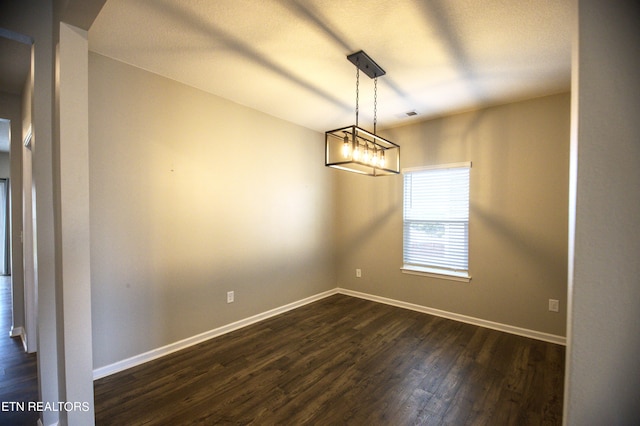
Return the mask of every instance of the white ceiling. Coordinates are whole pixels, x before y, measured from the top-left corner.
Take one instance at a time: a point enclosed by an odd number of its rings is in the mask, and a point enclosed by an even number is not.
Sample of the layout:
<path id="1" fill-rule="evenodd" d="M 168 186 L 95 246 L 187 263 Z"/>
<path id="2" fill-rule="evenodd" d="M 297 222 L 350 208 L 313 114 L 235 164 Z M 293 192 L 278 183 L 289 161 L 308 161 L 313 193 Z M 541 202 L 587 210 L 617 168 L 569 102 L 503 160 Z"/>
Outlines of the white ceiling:
<path id="1" fill-rule="evenodd" d="M 570 90 L 572 2 L 557 0 L 399 0 L 392 2 L 385 0 L 215 0 L 108 0 L 88 32 L 91 50 L 312 129 L 324 131 L 354 123 L 355 117 L 355 67 L 346 58 L 347 54 L 363 49 L 388 73 L 378 81 L 378 123 L 383 127 L 470 109 Z M 373 114 L 373 82 L 361 73 L 360 92 L 360 126 L 371 129 Z M 413 110 L 419 114 L 411 119 L 405 115 Z"/>

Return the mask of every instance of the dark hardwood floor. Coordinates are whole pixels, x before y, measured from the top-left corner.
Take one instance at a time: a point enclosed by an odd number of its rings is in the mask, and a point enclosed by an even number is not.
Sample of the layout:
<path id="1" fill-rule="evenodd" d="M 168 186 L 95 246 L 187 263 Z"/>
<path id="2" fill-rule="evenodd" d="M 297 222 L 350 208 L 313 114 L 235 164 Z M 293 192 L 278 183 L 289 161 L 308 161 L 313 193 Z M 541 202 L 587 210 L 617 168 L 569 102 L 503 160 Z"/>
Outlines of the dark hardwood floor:
<path id="1" fill-rule="evenodd" d="M 556 425 L 561 424 L 565 348 L 560 346 L 342 295 L 336 295 L 95 382 L 96 425 L 171 425 L 212 424 L 297 425 Z"/>
<path id="2" fill-rule="evenodd" d="M 0 275 L 0 403 L 5 403 L 4 409 L 0 408 L 0 425 L 18 426 L 23 425 L 35 425 L 40 414 L 35 411 L 12 409 L 19 405 L 7 406 L 6 403 L 23 403 L 26 408 L 29 401 L 38 401 L 38 390 L 36 354 L 25 354 L 20 338 L 13 338 L 9 337 L 12 324 L 11 297 L 10 277 Z"/>

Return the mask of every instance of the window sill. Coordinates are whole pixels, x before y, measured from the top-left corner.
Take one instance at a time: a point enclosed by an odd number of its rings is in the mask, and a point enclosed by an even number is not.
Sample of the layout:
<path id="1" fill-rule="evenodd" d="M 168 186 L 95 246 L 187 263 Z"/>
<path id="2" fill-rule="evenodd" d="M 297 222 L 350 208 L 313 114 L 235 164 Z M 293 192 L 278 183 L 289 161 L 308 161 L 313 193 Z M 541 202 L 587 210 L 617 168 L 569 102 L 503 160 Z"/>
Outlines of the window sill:
<path id="1" fill-rule="evenodd" d="M 429 277 L 462 282 L 471 282 L 471 277 L 467 271 L 459 272 L 442 269 L 433 268 L 410 265 L 403 265 L 401 268 L 402 273 Z"/>

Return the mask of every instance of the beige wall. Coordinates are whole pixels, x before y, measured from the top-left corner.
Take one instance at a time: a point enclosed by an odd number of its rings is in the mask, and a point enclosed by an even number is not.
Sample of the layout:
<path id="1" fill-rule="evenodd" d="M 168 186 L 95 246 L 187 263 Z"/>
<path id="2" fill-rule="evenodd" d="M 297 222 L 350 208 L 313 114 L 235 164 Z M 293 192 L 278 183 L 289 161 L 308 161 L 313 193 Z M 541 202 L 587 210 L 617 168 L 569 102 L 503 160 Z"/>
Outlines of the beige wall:
<path id="1" fill-rule="evenodd" d="M 90 185 L 92 297 L 94 368 L 99 368 L 335 287 L 335 286 L 564 337 L 566 318 L 568 167 L 569 145 L 569 94 L 562 94 L 390 129 L 385 134 L 402 145 L 403 167 L 472 160 L 470 251 L 471 284 L 402 274 L 402 177 L 369 178 L 324 168 L 322 135 L 104 57 L 90 53 Z M 548 298 L 560 299 L 560 313 L 552 313 L 547 310 Z M 225 292 L 235 290 L 236 302 L 227 305 Z M 355 267 L 363 269 L 363 278 L 355 278 Z"/>
<path id="2" fill-rule="evenodd" d="M 389 129 L 385 135 L 402 146 L 402 168 L 472 161 L 470 203 L 470 270 L 472 281 L 467 283 L 403 274 L 400 270 L 402 263 L 402 176 L 371 178 L 345 173 L 339 174 L 337 182 L 338 204 L 337 230 L 339 235 L 338 264 L 338 286 L 353 290 L 481 319 L 565 337 L 566 329 L 568 193 L 570 111 L 570 94 L 561 94 Z M 548 312 L 549 298 L 560 300 L 560 313 Z M 355 268 L 362 268 L 362 278 L 355 278 Z"/>
<path id="3" fill-rule="evenodd" d="M 94 369 L 331 289 L 335 287 L 332 257 L 332 174 L 323 165 L 323 135 L 95 54 L 89 54 L 89 122 L 92 309 Z M 227 305 L 225 292 L 234 290 L 236 302 Z"/>

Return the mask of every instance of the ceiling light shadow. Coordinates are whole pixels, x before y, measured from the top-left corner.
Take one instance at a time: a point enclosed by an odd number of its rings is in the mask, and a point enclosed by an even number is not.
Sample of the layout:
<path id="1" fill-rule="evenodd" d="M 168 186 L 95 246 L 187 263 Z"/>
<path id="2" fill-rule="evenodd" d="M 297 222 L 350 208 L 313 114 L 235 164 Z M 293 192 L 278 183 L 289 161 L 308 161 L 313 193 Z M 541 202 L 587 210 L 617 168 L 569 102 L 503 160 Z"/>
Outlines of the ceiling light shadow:
<path id="1" fill-rule="evenodd" d="M 361 48 L 355 48 L 347 43 L 343 36 L 342 36 L 335 30 L 331 28 L 319 14 L 309 8 L 308 5 L 299 3 L 294 0 L 285 1 L 283 5 L 301 17 L 307 20 L 323 31 L 327 35 L 337 43 L 348 55 Z"/>
<path id="2" fill-rule="evenodd" d="M 290 0 L 283 3 L 290 10 L 317 27 L 334 41 L 343 51 L 347 55 L 364 48 L 363 46 L 351 46 L 339 32 L 331 27 L 327 22 L 328 21 L 325 17 L 320 15 L 317 11 L 311 9 L 307 4 L 303 4 L 294 0 Z M 407 109 L 413 109 L 417 103 L 407 92 L 403 91 L 400 87 L 389 75 L 385 75 L 385 77 L 381 79 L 380 84 L 386 85 L 399 97 L 404 101 Z"/>
<path id="3" fill-rule="evenodd" d="M 187 10 L 177 7 L 175 3 L 169 2 L 146 2 L 149 6 L 170 16 L 176 18 L 183 20 L 188 27 L 195 31 L 199 31 L 235 52 L 257 64 L 287 79 L 293 83 L 312 93 L 341 108 L 346 111 L 350 111 L 353 107 L 343 102 L 329 93 L 306 81 L 292 74 L 285 68 L 277 64 L 264 55 L 254 49 L 249 45 L 229 34 L 197 15 Z"/>
<path id="4" fill-rule="evenodd" d="M 464 45 L 451 20 L 451 16 L 447 13 L 442 1 L 436 0 L 428 2 L 417 2 L 421 9 L 427 21 L 427 26 L 435 29 L 439 33 L 444 44 L 454 64 L 462 76 L 462 80 L 466 82 L 470 92 L 475 96 L 476 100 L 482 102 L 487 98 L 487 94 L 476 84 L 478 77 L 473 68 L 472 62 Z"/>

